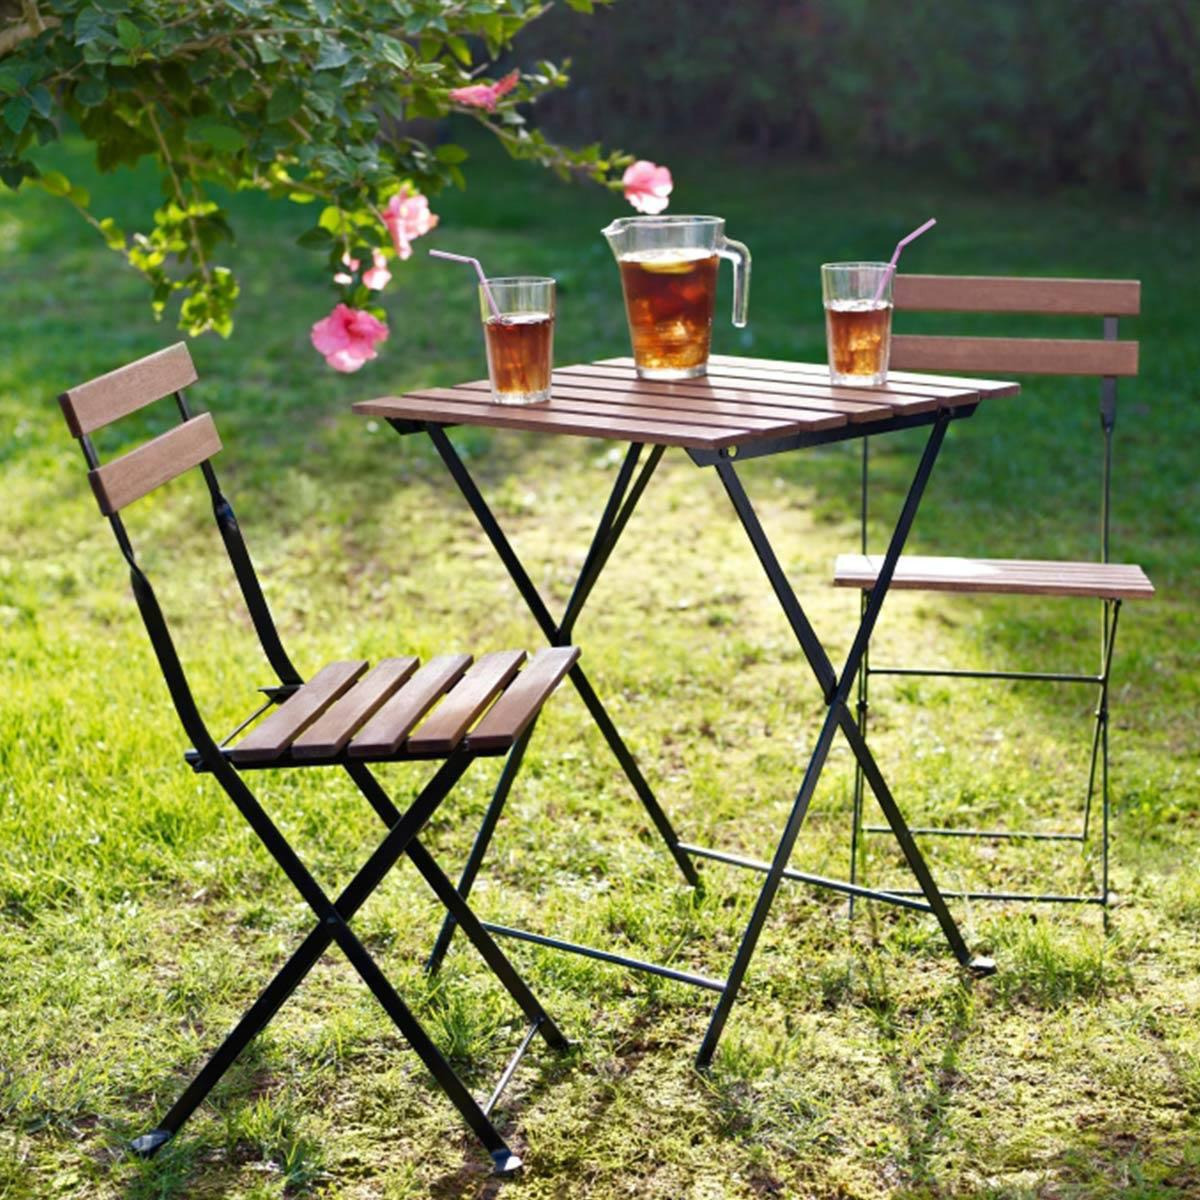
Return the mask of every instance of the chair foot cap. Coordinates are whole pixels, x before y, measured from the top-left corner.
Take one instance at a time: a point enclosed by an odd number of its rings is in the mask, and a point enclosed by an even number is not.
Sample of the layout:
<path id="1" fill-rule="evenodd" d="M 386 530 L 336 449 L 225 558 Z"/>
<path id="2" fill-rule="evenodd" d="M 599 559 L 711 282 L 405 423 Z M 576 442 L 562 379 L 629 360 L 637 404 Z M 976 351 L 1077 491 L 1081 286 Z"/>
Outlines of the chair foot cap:
<path id="1" fill-rule="evenodd" d="M 523 1163 L 520 1157 L 506 1148 L 491 1152 L 494 1168 L 494 1175 L 503 1176 L 514 1174 L 522 1168 Z"/>
<path id="2" fill-rule="evenodd" d="M 171 1140 L 174 1135 L 170 1130 L 157 1129 L 131 1140 L 130 1148 L 138 1157 L 149 1158 L 156 1154 L 161 1147 Z"/>
<path id="3" fill-rule="evenodd" d="M 994 959 L 982 956 L 975 956 L 965 965 L 967 972 L 976 977 L 985 977 L 996 974 L 997 969 Z"/>

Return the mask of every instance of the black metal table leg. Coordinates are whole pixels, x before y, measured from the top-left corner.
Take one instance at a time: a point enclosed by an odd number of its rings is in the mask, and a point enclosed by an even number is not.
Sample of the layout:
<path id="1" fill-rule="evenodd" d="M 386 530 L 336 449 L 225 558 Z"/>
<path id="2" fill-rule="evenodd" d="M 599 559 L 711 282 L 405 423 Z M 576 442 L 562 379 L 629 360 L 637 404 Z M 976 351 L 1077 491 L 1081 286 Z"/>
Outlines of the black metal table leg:
<path id="1" fill-rule="evenodd" d="M 857 676 L 884 599 L 953 414 L 945 410 L 937 416 L 899 516 L 875 587 L 863 610 L 858 629 L 840 676 L 836 673 L 783 570 L 729 459 L 716 463 L 719 476 L 811 668 L 825 695 L 828 710 L 787 822 L 748 923 L 724 989 L 715 1008 L 697 1057 L 698 1066 L 710 1064 L 782 880 L 838 727 L 842 728 L 906 855 L 928 904 L 937 917 L 959 962 L 982 973 L 995 967 L 987 960 L 973 959 L 870 753 L 846 704 Z M 887 901 L 886 893 L 875 897 Z"/>
<path id="2" fill-rule="evenodd" d="M 632 477 L 644 446 L 631 443 L 617 477 L 561 622 L 556 622 L 442 426 L 427 423 L 426 431 L 550 645 L 567 645 L 584 604 L 633 513 L 663 454 L 663 447 L 654 445 L 635 482 Z M 688 884 L 700 888 L 701 879 L 691 858 L 680 848 L 680 838 L 579 663 L 570 670 L 569 677 Z M 448 943 L 452 928 L 438 938 Z M 500 818 L 497 810 L 491 824 Z M 431 966 L 441 960 L 431 957 Z"/>

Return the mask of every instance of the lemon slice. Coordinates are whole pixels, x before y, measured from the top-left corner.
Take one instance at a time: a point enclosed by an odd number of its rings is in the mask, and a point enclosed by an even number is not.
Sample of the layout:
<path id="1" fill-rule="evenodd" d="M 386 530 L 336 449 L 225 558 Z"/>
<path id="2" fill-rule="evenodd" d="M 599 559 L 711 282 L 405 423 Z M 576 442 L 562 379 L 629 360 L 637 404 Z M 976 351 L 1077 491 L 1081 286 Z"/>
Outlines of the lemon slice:
<path id="1" fill-rule="evenodd" d="M 639 262 L 638 265 L 645 271 L 656 274 L 684 274 L 694 270 L 701 259 L 689 259 L 673 261 L 653 260 Z"/>

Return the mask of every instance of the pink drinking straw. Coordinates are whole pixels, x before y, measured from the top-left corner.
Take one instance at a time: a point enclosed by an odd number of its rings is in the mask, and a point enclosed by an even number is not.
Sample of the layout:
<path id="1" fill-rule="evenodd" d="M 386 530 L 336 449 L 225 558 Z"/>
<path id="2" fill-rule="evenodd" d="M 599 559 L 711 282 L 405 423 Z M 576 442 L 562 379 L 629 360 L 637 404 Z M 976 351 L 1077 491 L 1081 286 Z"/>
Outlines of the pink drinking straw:
<path id="1" fill-rule="evenodd" d="M 931 218 L 898 242 L 886 270 L 881 277 L 873 301 L 878 302 L 889 280 L 895 272 L 901 252 L 905 246 L 929 230 L 937 223 L 935 218 Z"/>
<path id="2" fill-rule="evenodd" d="M 493 315 L 497 321 L 502 320 L 501 313 L 489 287 L 484 271 L 478 259 L 472 257 L 431 249 L 427 252 L 432 257 L 469 264 L 473 266 L 478 276 L 480 284 Z"/>

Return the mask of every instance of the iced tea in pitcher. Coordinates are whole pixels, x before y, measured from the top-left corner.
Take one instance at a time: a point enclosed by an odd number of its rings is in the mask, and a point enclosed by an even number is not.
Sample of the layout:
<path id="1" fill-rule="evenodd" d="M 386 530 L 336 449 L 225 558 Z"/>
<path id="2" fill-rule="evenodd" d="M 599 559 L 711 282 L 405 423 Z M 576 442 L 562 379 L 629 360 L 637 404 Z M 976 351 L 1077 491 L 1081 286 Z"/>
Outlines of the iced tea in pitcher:
<path id="1" fill-rule="evenodd" d="M 620 270 L 636 370 L 640 378 L 683 379 L 706 374 L 709 352 L 719 258 L 730 258 L 734 269 L 733 324 L 739 328 L 746 324 L 750 254 L 744 245 L 725 237 L 723 219 L 704 216 L 650 216 L 617 219 L 602 231 L 615 255 Z"/>
<path id="2" fill-rule="evenodd" d="M 619 264 L 635 361 L 639 366 L 655 370 L 684 370 L 702 367 L 708 360 L 716 285 L 718 256 L 702 249 L 682 250 L 661 249 L 638 251 L 620 257 Z"/>

